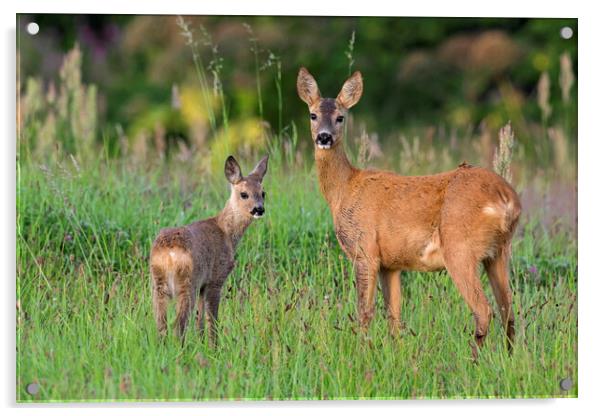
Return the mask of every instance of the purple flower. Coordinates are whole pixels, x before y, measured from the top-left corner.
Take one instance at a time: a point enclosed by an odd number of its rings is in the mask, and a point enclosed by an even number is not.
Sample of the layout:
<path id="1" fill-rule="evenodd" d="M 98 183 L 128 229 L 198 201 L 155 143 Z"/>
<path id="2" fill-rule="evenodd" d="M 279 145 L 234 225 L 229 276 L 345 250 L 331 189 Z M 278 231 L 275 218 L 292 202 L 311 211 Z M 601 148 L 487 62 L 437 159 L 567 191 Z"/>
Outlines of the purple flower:
<path id="1" fill-rule="evenodd" d="M 530 274 L 534 279 L 536 283 L 539 283 L 541 280 L 541 276 L 538 269 L 534 264 L 527 269 Z"/>

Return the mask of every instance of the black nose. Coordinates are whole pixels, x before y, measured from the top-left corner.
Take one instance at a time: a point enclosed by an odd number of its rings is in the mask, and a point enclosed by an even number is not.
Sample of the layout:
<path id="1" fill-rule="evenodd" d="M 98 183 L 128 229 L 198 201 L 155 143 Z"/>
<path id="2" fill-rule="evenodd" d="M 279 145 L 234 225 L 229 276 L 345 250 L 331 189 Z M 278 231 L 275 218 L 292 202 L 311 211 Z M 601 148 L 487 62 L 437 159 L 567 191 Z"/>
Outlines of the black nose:
<path id="1" fill-rule="evenodd" d="M 326 132 L 321 132 L 323 133 L 319 133 L 317 137 L 316 142 L 321 145 L 327 145 L 332 144 L 332 136 L 330 133 Z"/>
<path id="2" fill-rule="evenodd" d="M 255 206 L 251 212 L 252 215 L 257 215 L 261 216 L 264 214 L 265 210 L 263 206 Z"/>

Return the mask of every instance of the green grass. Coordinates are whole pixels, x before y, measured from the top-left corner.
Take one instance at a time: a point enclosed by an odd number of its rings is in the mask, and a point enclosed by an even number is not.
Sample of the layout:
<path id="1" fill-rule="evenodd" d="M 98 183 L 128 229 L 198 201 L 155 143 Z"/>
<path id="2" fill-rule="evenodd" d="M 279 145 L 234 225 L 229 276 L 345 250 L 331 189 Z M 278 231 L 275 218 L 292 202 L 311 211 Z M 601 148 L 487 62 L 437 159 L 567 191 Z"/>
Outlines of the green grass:
<path id="1" fill-rule="evenodd" d="M 534 219 L 514 239 L 512 283 L 517 324 L 515 353 L 508 357 L 497 312 L 478 364 L 471 361 L 472 316 L 447 274 L 406 273 L 403 277 L 404 297 L 401 317 L 407 326 L 400 338 L 389 337 L 379 292 L 377 314 L 367 335 L 359 334 L 355 311 L 356 297 L 350 265 L 337 244 L 326 203 L 317 190 L 315 171 L 308 169 L 289 170 L 272 163 L 265 180 L 267 217 L 251 225 L 237 252 L 237 266 L 224 286 L 221 306 L 219 349 L 212 350 L 191 325 L 183 348 L 172 332 L 165 343 L 159 341 L 152 314 L 148 254 L 152 240 L 161 227 L 179 225 L 212 215 L 221 209 L 227 196 L 226 180 L 220 176 L 209 181 L 172 166 L 130 167 L 124 162 L 98 162 L 77 168 L 69 161 L 46 169 L 29 162 L 20 163 L 18 191 L 17 258 L 18 291 L 17 334 L 17 401 L 287 399 L 508 397 L 577 396 L 577 246 L 570 234 L 547 234 Z M 568 376 L 576 383 L 568 393 L 560 390 L 559 381 Z M 25 387 L 34 381 L 41 387 L 37 396 L 29 396 Z M 494 301 L 489 286 L 485 285 L 488 297 Z M 247 172 L 253 161 L 243 161 Z"/>

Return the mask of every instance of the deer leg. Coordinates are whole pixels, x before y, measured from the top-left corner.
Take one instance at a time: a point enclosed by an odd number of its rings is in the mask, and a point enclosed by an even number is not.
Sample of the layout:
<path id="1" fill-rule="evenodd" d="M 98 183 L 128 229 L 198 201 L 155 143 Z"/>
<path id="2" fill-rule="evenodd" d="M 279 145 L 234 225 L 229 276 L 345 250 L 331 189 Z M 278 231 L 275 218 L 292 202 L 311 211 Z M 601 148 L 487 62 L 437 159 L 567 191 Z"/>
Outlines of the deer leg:
<path id="1" fill-rule="evenodd" d="M 185 331 L 188 323 L 189 317 L 194 307 L 196 298 L 196 294 L 194 290 L 188 286 L 184 287 L 180 287 L 177 294 L 176 315 L 176 330 L 183 343 L 184 341 Z"/>
<path id="2" fill-rule="evenodd" d="M 204 308 L 205 304 L 204 299 L 204 286 L 199 290 L 199 294 L 197 298 L 197 310 L 196 323 L 197 329 L 201 337 L 203 336 L 205 324 L 205 312 Z"/>
<path id="3" fill-rule="evenodd" d="M 395 270 L 381 269 L 380 274 L 380 280 L 386 312 L 387 320 L 388 318 L 390 332 L 394 335 L 399 334 L 401 327 L 400 311 L 401 309 L 401 291 L 400 270 Z"/>
<path id="4" fill-rule="evenodd" d="M 157 328 L 160 336 L 165 336 L 167 331 L 167 307 L 169 299 L 167 292 L 165 274 L 162 268 L 156 267 L 151 267 L 152 282 L 153 292 L 152 290 L 153 304 L 153 310 Z"/>
<path id="5" fill-rule="evenodd" d="M 368 261 L 357 261 L 355 265 L 357 295 L 359 319 L 362 329 L 367 330 L 368 327 L 374 316 L 374 309 L 377 274 L 377 268 L 372 266 Z"/>
<path id="6" fill-rule="evenodd" d="M 210 286 L 205 289 L 204 300 L 206 305 L 206 309 L 208 321 L 209 332 L 210 342 L 211 346 L 215 348 L 217 345 L 217 324 L 219 307 L 221 292 L 221 286 Z"/>
<path id="7" fill-rule="evenodd" d="M 478 263 L 470 252 L 456 249 L 444 252 L 444 259 L 445 265 L 454 283 L 471 310 L 475 320 L 475 345 L 471 346 L 474 359 L 476 360 L 478 356 L 478 350 L 483 344 L 488 331 L 491 318 L 491 309 L 482 288 L 478 273 Z"/>
<path id="8" fill-rule="evenodd" d="M 496 257 L 492 259 L 487 259 L 484 263 L 489 279 L 499 310 L 502 321 L 506 332 L 507 346 L 509 353 L 512 353 L 515 332 L 514 327 L 514 316 L 512 308 L 512 293 L 509 280 L 509 268 L 508 264 L 509 258 L 509 246 L 502 248 Z"/>

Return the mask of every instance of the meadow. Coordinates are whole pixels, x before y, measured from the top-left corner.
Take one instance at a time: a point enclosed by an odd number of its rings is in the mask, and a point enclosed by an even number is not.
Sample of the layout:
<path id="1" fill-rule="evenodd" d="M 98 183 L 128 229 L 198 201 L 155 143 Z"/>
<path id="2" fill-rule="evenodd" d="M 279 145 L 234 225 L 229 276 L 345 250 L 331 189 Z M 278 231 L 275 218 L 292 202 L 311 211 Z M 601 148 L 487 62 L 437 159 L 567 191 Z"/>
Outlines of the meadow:
<path id="1" fill-rule="evenodd" d="M 30 79 L 22 103 L 25 110 L 19 120 L 17 184 L 17 401 L 157 401 L 356 399 L 525 398 L 576 397 L 578 392 L 577 353 L 577 244 L 572 207 L 575 184 L 575 153 L 566 128 L 538 123 L 532 128 L 539 140 L 518 142 L 511 164 L 514 182 L 526 208 L 514 240 L 511 267 L 517 330 L 513 355 L 508 355 L 497 309 L 488 338 L 476 364 L 469 349 L 473 334 L 473 317 L 446 272 L 402 274 L 404 329 L 399 337 L 389 336 L 381 294 L 377 294 L 377 314 L 367 333 L 361 333 L 356 317 L 356 291 L 351 265 L 336 242 L 329 210 L 318 188 L 307 125 L 264 132 L 262 145 L 236 148 L 229 138 L 237 120 L 228 119 L 223 102 L 223 90 L 218 90 L 215 118 L 227 131 L 204 146 L 171 145 L 159 134 L 152 145 L 118 136 L 110 143 L 106 127 L 99 141 L 87 136 L 96 126 L 94 103 L 97 91 L 81 83 L 77 58 L 65 59 L 64 88 L 50 102 L 49 93 Z M 237 249 L 237 265 L 224 286 L 219 321 L 219 348 L 212 349 L 190 324 L 183 346 L 171 331 L 165 342 L 160 341 L 153 319 L 148 261 L 151 242 L 162 227 L 181 225 L 216 214 L 230 195 L 221 167 L 228 152 L 235 153 L 246 174 L 260 155 L 269 152 L 271 159 L 264 186 L 267 193 L 265 217 L 252 224 Z M 464 160 L 491 168 L 497 137 L 473 129 L 463 135 L 451 130 L 430 128 L 404 131 L 384 143 L 350 116 L 347 147 L 356 165 L 381 167 L 404 174 L 426 174 L 453 168 Z M 49 120 L 40 108 L 61 100 L 65 93 L 65 110 Z M 495 305 L 486 276 L 481 276 L 490 304 Z M 286 89 L 278 104 L 298 99 Z M 567 391 L 560 388 L 560 381 L 569 377 L 573 384 Z M 40 388 L 34 395 L 27 391 L 31 382 Z M 169 321 L 173 322 L 175 311 L 170 307 Z M 569 208 L 557 208 L 564 199 Z"/>
<path id="2" fill-rule="evenodd" d="M 236 268 L 226 284 L 220 312 L 220 347 L 214 351 L 191 328 L 183 348 L 173 335 L 167 343 L 160 343 L 152 315 L 148 257 L 151 241 L 161 227 L 190 222 L 217 213 L 227 197 L 226 181 L 216 177 L 212 184 L 171 173 L 168 168 L 159 166 L 144 172 L 131 169 L 127 162 L 102 160 L 95 165 L 83 167 L 69 161 L 51 168 L 20 166 L 19 180 L 17 275 L 18 279 L 18 400 L 155 400 L 371 398 L 504 397 L 546 397 L 563 395 L 558 383 L 567 376 L 577 381 L 577 269 L 575 240 L 568 233 L 545 234 L 535 219 L 525 225 L 515 239 L 512 264 L 514 304 L 517 315 L 517 338 L 514 355 L 506 354 L 499 316 L 495 320 L 478 365 L 472 362 L 469 345 L 473 329 L 472 317 L 447 274 L 406 273 L 403 277 L 404 302 L 401 313 L 406 327 L 400 339 L 389 337 L 381 298 L 377 299 L 379 312 L 366 338 L 359 332 L 355 314 L 355 290 L 350 265 L 336 242 L 328 209 L 318 191 L 312 169 L 289 173 L 273 162 L 266 180 L 267 216 L 251 226 L 238 251 Z M 40 393 L 33 398 L 25 392 L 27 383 L 39 383 Z M 577 385 L 567 395 L 576 396 Z"/>

